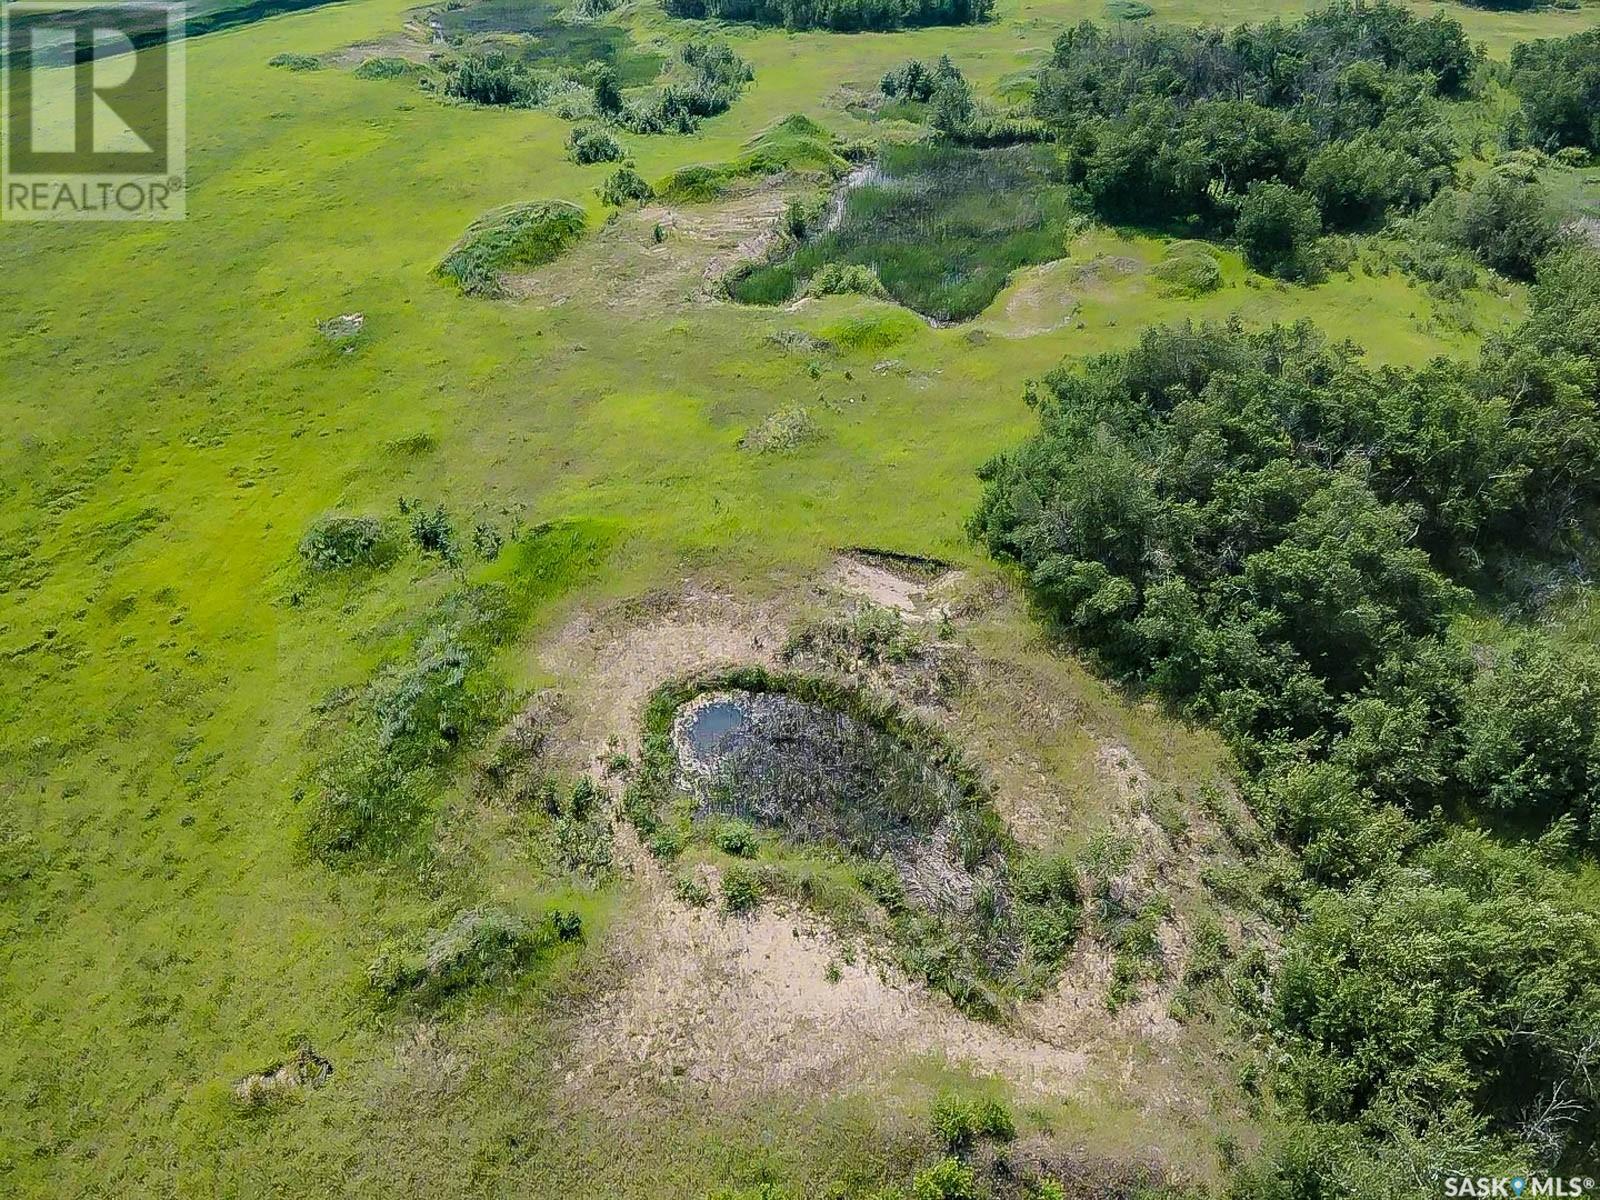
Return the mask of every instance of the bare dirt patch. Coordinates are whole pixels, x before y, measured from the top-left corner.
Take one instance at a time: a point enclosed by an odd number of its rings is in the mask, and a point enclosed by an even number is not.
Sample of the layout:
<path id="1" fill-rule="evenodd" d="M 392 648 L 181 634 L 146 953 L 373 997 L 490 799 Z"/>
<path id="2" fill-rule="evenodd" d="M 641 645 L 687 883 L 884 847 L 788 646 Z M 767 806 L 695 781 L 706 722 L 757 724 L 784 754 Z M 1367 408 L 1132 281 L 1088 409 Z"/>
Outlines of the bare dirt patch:
<path id="1" fill-rule="evenodd" d="M 718 283 L 736 264 L 761 258 L 775 239 L 788 194 L 776 181 L 758 184 L 712 204 L 676 207 L 653 204 L 621 211 L 591 236 L 577 252 L 536 272 L 507 278 L 504 285 L 509 296 L 550 305 L 561 304 L 578 294 L 616 312 L 679 310 L 718 299 Z"/>
<path id="2" fill-rule="evenodd" d="M 895 569 L 881 560 L 857 554 L 842 554 L 836 558 L 824 579 L 825 585 L 845 593 L 897 611 L 908 621 L 917 622 L 939 621 L 949 615 L 949 598 L 963 576 L 960 571 L 940 570 L 931 573 Z"/>

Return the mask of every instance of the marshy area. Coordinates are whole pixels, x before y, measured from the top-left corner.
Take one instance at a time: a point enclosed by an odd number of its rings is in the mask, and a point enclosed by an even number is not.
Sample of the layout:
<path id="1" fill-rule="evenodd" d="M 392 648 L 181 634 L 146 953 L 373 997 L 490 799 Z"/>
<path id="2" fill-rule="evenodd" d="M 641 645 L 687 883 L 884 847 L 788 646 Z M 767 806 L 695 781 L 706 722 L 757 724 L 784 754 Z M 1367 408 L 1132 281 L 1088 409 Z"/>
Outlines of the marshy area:
<path id="1" fill-rule="evenodd" d="M 857 268 L 872 274 L 890 298 L 940 323 L 968 320 L 985 309 L 1016 269 L 1063 257 L 1066 239 L 1077 224 L 1066 182 L 1050 149 L 1033 143 L 981 150 L 940 141 L 887 146 L 870 170 L 857 172 L 841 200 L 813 235 L 801 238 L 787 257 L 755 266 L 728 282 L 729 295 L 744 304 L 780 305 L 806 293 L 809 285 L 830 268 Z"/>
<path id="2" fill-rule="evenodd" d="M 1004 827 L 985 781 L 947 738 L 886 700 L 825 678 L 747 667 L 667 683 L 655 692 L 646 710 L 641 764 L 623 807 L 656 858 L 689 864 L 681 891 L 694 896 L 693 864 L 719 861 L 724 908 L 746 911 L 770 895 L 810 907 L 845 931 L 884 940 L 904 967 L 943 991 L 969 1015 L 999 1018 L 1015 999 L 1036 996 L 1052 980 L 1074 944 L 1081 916 L 1076 875 L 1070 864 L 1025 853 Z"/>

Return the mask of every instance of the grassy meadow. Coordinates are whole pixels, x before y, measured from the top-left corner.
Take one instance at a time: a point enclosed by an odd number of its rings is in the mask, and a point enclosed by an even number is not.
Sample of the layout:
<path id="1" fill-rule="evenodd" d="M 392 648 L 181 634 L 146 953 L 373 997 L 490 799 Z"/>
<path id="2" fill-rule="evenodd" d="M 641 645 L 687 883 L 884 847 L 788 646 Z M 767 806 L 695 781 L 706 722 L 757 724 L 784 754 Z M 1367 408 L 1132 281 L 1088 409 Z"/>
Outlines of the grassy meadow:
<path id="1" fill-rule="evenodd" d="M 169 225 L 0 225 L 0 1009 L 0 1194 L 19 1196 L 697 1195 L 759 1174 L 821 1185 L 825 1163 L 880 1170 L 885 1147 L 920 1136 L 896 1106 L 918 1111 L 941 1065 L 911 1061 L 874 1096 L 785 1094 L 709 1110 L 650 1096 L 643 1116 L 574 1102 L 550 1072 L 562 1012 L 608 978 L 607 932 L 628 918 L 628 886 L 587 893 L 527 865 L 516 831 L 458 819 L 461 780 L 440 784 L 440 847 L 417 862 L 327 866 L 301 848 L 302 786 L 318 704 L 409 645 L 427 614 L 469 579 L 524 589 L 528 619 L 497 659 L 514 689 L 556 680 L 534 647 L 574 613 L 692 581 L 759 599 L 813 576 L 841 546 L 873 546 L 992 571 L 962 530 L 979 494 L 977 466 L 1033 429 L 1022 386 L 1063 358 L 1126 345 L 1152 322 L 1242 314 L 1250 323 L 1307 318 L 1397 364 L 1466 353 L 1521 309 L 1520 289 L 1472 293 L 1466 313 L 1445 314 L 1402 273 L 1338 273 L 1314 287 L 1278 284 L 1219 249 L 1223 286 L 1198 300 L 1164 292 L 1149 273 L 1165 251 L 1159 238 L 1096 228 L 1068 242 L 1064 262 L 1020 271 L 971 324 L 938 329 L 884 300 L 836 295 L 791 310 L 716 302 L 655 308 L 645 295 L 628 321 L 581 293 L 555 303 L 464 297 L 433 273 L 460 235 L 491 209 L 539 199 L 577 203 L 598 229 L 607 164 L 575 166 L 563 149 L 572 124 L 544 112 L 451 107 L 402 80 L 366 81 L 337 66 L 292 73 L 266 65 L 278 53 L 325 54 L 392 36 L 407 20 L 410 0 L 352 0 L 221 31 L 188 44 L 189 218 Z M 846 139 L 873 136 L 840 98 L 909 56 L 952 55 L 980 91 L 995 92 L 1039 61 L 1060 29 L 1103 9 L 1081 0 L 1004 0 L 984 27 L 864 35 L 726 31 L 756 77 L 733 107 L 691 135 L 623 136 L 644 178 L 728 160 L 777 121 L 799 112 Z M 397 1019 L 363 991 L 366 968 L 383 938 L 489 900 L 529 915 L 557 902 L 583 914 L 588 941 L 505 992 L 461 998 L 439 1019 Z M 567 521 L 594 534 L 584 554 L 518 576 L 518 555 L 458 571 L 410 552 L 389 568 L 334 581 L 306 578 L 295 551 L 309 525 L 327 511 L 390 516 L 402 496 L 511 530 Z M 336 1065 L 332 1083 L 307 1102 L 265 1116 L 238 1112 L 232 1082 L 288 1055 L 303 1038 Z M 1519 39 L 1594 26 L 1599 9 L 1505 13 L 1446 5 L 1497 56 Z M 1104 722 L 1202 759 L 1214 745 L 1064 666 Z M 1110 1148 L 1143 1144 L 1138 1116 L 1076 1098 L 1038 1119 Z M 741 451 L 745 432 L 793 404 L 806 404 L 821 435 L 790 455 Z M 1225 22 L 1266 15 L 1259 3 L 1158 2 L 1161 20 Z M 652 3 L 615 15 L 641 46 L 665 45 L 677 30 Z M 817 367 L 772 339 L 793 329 L 834 343 Z M 360 312 L 360 333 L 331 341 L 317 322 Z M 1002 639 L 1012 654 L 1032 635 L 1019 627 Z"/>

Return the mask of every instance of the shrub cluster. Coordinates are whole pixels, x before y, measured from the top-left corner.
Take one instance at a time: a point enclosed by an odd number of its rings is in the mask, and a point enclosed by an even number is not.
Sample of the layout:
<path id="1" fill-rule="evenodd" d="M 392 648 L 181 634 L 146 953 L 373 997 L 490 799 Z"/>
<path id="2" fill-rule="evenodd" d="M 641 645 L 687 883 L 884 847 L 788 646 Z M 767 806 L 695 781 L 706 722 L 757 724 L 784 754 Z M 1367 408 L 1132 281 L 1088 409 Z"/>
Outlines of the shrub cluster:
<path id="1" fill-rule="evenodd" d="M 626 156 L 622 146 L 607 130 L 578 126 L 572 130 L 568 140 L 568 152 L 573 161 L 581 166 L 595 163 L 620 161 Z"/>
<path id="2" fill-rule="evenodd" d="M 524 967 L 564 944 L 582 937 L 582 921 L 575 913 L 554 909 L 534 924 L 493 905 L 462 911 L 444 928 L 431 932 L 410 948 L 386 943 L 368 969 L 368 982 L 376 991 L 390 997 L 405 995 L 422 1004 L 434 1004 L 457 992 L 481 986 L 508 983 Z"/>
<path id="3" fill-rule="evenodd" d="M 1058 130 L 1067 148 L 1070 175 L 1096 210 L 1111 219 L 1186 224 L 1202 232 L 1237 233 L 1249 259 L 1263 270 L 1299 277 L 1317 269 L 1309 250 L 1322 228 L 1350 229 L 1376 222 L 1389 212 L 1416 209 L 1453 180 L 1457 149 L 1435 100 L 1462 92 L 1477 63 L 1459 23 L 1441 16 L 1419 18 L 1389 1 L 1341 0 L 1296 22 L 1239 27 L 1229 32 L 1207 28 L 1120 26 L 1107 31 L 1087 22 L 1061 36 L 1040 75 L 1034 106 L 1039 117 Z"/>
<path id="4" fill-rule="evenodd" d="M 1511 85 L 1520 96 L 1529 134 L 1537 145 L 1551 152 L 1566 147 L 1577 147 L 1600 153 L 1600 30 L 1591 30 L 1562 39 L 1543 39 L 1515 46 L 1511 56 Z"/>
<path id="5" fill-rule="evenodd" d="M 538 104 L 543 96 L 543 88 L 538 78 L 520 62 L 498 51 L 486 53 L 469 53 L 446 64 L 443 90 L 445 95 L 478 105 L 531 107 Z"/>
<path id="6" fill-rule="evenodd" d="M 652 188 L 632 167 L 622 166 L 612 173 L 598 190 L 601 199 L 607 205 L 619 207 L 646 201 L 652 198 L 654 193 Z"/>
<path id="7" fill-rule="evenodd" d="M 599 111 L 636 133 L 689 133 L 697 129 L 701 119 L 727 111 L 754 76 L 753 69 L 724 41 L 704 37 L 683 44 L 670 68 L 668 83 L 644 100 L 626 103 L 614 86 L 607 87 L 605 78 L 596 84 L 596 101 Z"/>
<path id="8" fill-rule="evenodd" d="M 1542 261 L 1529 317 L 1470 364 L 1371 369 L 1352 346 L 1329 346 L 1306 325 L 1249 333 L 1237 326 L 1151 330 L 1136 348 L 1050 375 L 1030 396 L 1040 409 L 1040 434 L 985 467 L 986 491 L 972 528 L 996 554 L 1020 564 L 1041 602 L 1109 670 L 1222 727 L 1251 774 L 1247 790 L 1266 825 L 1298 852 L 1300 879 L 1283 893 L 1300 911 L 1277 967 L 1241 976 L 1274 1045 L 1277 1083 L 1310 1123 L 1265 1167 L 1240 1179 L 1239 1196 L 1307 1197 L 1417 1161 L 1457 1170 L 1536 1158 L 1551 1168 L 1587 1161 L 1600 1138 L 1600 923 L 1572 898 L 1572 876 L 1551 863 L 1600 839 L 1600 657 L 1532 630 L 1476 655 L 1451 628 L 1471 583 L 1488 587 L 1502 565 L 1531 554 L 1566 555 L 1589 536 L 1600 497 L 1600 260 L 1566 250 Z M 1447 811 L 1540 838 L 1522 847 L 1441 825 Z"/>
<path id="9" fill-rule="evenodd" d="M 883 76 L 879 85 L 881 93 L 889 98 L 923 102 L 930 101 L 941 84 L 949 84 L 963 77 L 947 55 L 942 55 L 932 68 L 919 60 L 909 59 Z"/>
<path id="10" fill-rule="evenodd" d="M 383 524 L 378 518 L 329 515 L 317 520 L 302 538 L 297 551 L 307 567 L 318 571 L 376 565 L 381 562 L 387 549 Z"/>

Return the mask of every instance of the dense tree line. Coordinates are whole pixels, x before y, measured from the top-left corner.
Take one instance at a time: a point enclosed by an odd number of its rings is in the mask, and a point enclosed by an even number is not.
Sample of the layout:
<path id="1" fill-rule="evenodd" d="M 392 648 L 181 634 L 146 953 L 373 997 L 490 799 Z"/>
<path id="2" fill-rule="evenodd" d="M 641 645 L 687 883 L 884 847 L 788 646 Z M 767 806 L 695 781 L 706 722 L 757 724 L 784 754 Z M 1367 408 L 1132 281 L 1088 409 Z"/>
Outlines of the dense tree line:
<path id="1" fill-rule="evenodd" d="M 1031 391 L 1041 432 L 985 467 L 986 492 L 972 527 L 995 554 L 1020 564 L 1040 601 L 1110 671 L 1219 726 L 1237 748 L 1257 812 L 1298 855 L 1291 928 L 1279 962 L 1261 970 L 1256 1012 L 1275 1044 L 1275 1082 L 1308 1121 L 1274 1161 L 1239 1184 L 1250 1197 L 1407 1194 L 1408 1184 L 1369 1171 L 1574 1165 L 1590 1159 L 1600 1139 L 1600 921 L 1572 899 L 1571 876 L 1556 865 L 1600 838 L 1600 658 L 1528 631 L 1495 648 L 1470 647 L 1452 620 L 1506 563 L 1584 553 L 1600 500 L 1600 258 L 1569 248 L 1541 262 L 1528 318 L 1471 364 L 1439 361 L 1420 369 L 1372 368 L 1351 345 L 1330 345 L 1306 324 L 1251 333 L 1235 325 L 1154 329 L 1134 348 L 1053 373 Z M 1503 832 L 1498 839 L 1462 830 L 1460 817 Z"/>
<path id="2" fill-rule="evenodd" d="M 716 19 L 782 26 L 789 29 L 826 29 L 845 32 L 922 26 L 978 23 L 988 18 L 993 8 L 993 0 L 666 0 L 665 8 L 670 16 L 693 19 Z"/>
<path id="3" fill-rule="evenodd" d="M 1378 222 L 1389 212 L 1415 210 L 1453 181 L 1458 149 L 1436 102 L 1466 89 L 1478 61 L 1458 23 L 1438 15 L 1420 19 L 1388 1 L 1343 0 L 1291 24 L 1276 21 L 1227 31 L 1206 28 L 1122 26 L 1107 31 L 1087 22 L 1061 36 L 1040 75 L 1035 111 L 1060 131 L 1072 177 L 1095 209 L 1111 219 L 1192 225 L 1202 232 L 1237 233 L 1255 265 L 1285 275 L 1303 275 L 1313 266 L 1306 251 L 1322 228 L 1351 229 Z M 1283 194 L 1290 187 L 1309 201 Z"/>
<path id="4" fill-rule="evenodd" d="M 1511 83 L 1521 98 L 1529 136 L 1537 147 L 1552 151 L 1571 146 L 1600 152 L 1600 30 L 1592 30 L 1563 39 L 1545 39 L 1514 46 L 1511 58 Z"/>

